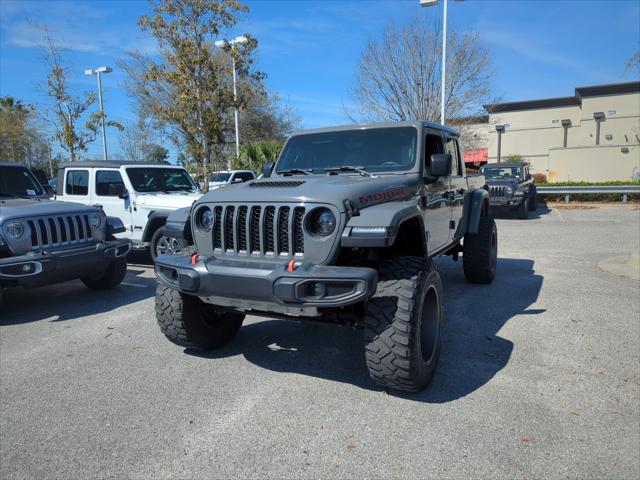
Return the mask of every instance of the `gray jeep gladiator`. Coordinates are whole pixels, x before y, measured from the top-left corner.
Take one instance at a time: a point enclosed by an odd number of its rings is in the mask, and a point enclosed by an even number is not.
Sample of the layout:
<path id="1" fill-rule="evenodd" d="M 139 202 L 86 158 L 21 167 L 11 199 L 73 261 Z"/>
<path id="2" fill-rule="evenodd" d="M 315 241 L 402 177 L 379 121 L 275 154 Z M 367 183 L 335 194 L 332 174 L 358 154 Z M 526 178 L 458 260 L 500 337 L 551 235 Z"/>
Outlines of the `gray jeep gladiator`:
<path id="1" fill-rule="evenodd" d="M 183 347 L 210 349 L 226 344 L 236 335 L 246 314 L 347 324 L 363 328 L 366 364 L 371 377 L 383 387 L 417 392 L 426 386 L 434 375 L 440 352 L 443 324 L 443 287 L 433 258 L 440 255 L 463 256 L 464 275 L 470 282 L 489 283 L 494 279 L 497 259 L 497 230 L 489 211 L 489 200 L 482 175 L 466 177 L 456 131 L 434 123 L 403 122 L 309 130 L 290 136 L 275 165 L 266 165 L 264 178 L 207 193 L 190 207 L 170 214 L 165 230 L 194 244 L 193 250 L 175 256 L 159 255 L 154 266 L 159 283 L 156 294 L 156 315 L 161 330 L 169 340 Z"/>
<path id="2" fill-rule="evenodd" d="M 16 286 L 35 287 L 79 278 L 88 288 L 103 289 L 113 288 L 121 282 L 126 273 L 126 257 L 131 247 L 130 240 L 117 240 L 112 236 L 125 230 L 120 219 L 105 216 L 104 212 L 96 207 L 53 201 L 43 198 L 44 190 L 31 171 L 22 165 L 11 163 L 0 163 L 0 303 L 4 288 Z"/>
<path id="3" fill-rule="evenodd" d="M 516 211 L 519 219 L 528 219 L 529 211 L 535 211 L 537 207 L 537 189 L 530 173 L 528 164 L 519 162 L 497 163 L 484 165 L 479 172 L 485 176 L 489 192 L 491 209 L 494 213 L 504 210 Z"/>

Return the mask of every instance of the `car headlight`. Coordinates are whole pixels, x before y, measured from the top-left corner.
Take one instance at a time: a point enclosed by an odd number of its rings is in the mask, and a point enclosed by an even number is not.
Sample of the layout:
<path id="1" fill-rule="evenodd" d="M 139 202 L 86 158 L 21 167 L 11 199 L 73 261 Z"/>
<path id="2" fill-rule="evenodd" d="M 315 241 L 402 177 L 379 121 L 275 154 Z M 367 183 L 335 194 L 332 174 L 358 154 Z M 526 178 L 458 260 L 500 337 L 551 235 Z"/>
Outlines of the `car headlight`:
<path id="1" fill-rule="evenodd" d="M 506 193 L 508 194 L 512 194 L 513 192 L 513 188 L 511 187 L 506 187 Z"/>
<path id="2" fill-rule="evenodd" d="M 208 207 L 204 207 L 197 211 L 196 222 L 198 227 L 206 231 L 211 231 L 213 224 L 213 214 L 212 210 Z"/>
<path id="3" fill-rule="evenodd" d="M 24 226 L 19 222 L 14 221 L 8 223 L 4 225 L 4 230 L 7 236 L 13 239 L 17 239 L 21 238 L 24 233 Z"/>
<path id="4" fill-rule="evenodd" d="M 313 233 L 323 236 L 328 236 L 336 229 L 336 217 L 329 209 L 323 208 L 317 210 L 310 217 L 309 229 Z"/>
<path id="5" fill-rule="evenodd" d="M 89 219 L 90 225 L 93 228 L 97 228 L 101 226 L 102 220 L 101 216 L 97 213 L 95 213 L 91 215 Z"/>

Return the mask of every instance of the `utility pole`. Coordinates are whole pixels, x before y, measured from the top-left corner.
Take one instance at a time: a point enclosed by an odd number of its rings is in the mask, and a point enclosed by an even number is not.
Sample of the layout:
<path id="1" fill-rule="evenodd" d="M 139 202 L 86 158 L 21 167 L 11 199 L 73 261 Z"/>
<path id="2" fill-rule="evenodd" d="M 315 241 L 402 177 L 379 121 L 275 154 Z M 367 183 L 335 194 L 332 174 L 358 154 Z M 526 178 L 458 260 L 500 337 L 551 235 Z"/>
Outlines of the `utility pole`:
<path id="1" fill-rule="evenodd" d="M 88 69 L 84 71 L 85 75 L 97 75 L 98 88 L 99 104 L 101 115 L 101 126 L 103 142 L 103 154 L 105 162 L 108 158 L 107 153 L 106 134 L 105 123 L 105 118 L 103 106 L 102 88 L 101 81 L 101 73 L 110 73 L 113 71 L 112 68 L 105 66 L 94 69 Z"/>

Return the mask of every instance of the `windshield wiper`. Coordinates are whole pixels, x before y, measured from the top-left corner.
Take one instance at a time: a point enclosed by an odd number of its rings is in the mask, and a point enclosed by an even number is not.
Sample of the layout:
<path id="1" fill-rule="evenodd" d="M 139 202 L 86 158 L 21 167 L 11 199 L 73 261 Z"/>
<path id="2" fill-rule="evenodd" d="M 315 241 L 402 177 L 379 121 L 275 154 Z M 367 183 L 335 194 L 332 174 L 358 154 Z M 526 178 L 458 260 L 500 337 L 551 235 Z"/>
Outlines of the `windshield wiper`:
<path id="1" fill-rule="evenodd" d="M 294 174 L 298 173 L 299 174 L 310 175 L 312 171 L 311 169 L 307 169 L 293 168 L 289 168 L 291 169 L 279 170 L 281 171 L 276 171 L 276 173 L 281 174 Z"/>
<path id="2" fill-rule="evenodd" d="M 372 177 L 373 175 L 369 172 L 364 169 L 364 167 L 346 166 L 341 166 L 337 167 L 328 167 L 324 169 L 327 172 L 337 171 L 356 172 L 363 176 L 368 176 Z"/>

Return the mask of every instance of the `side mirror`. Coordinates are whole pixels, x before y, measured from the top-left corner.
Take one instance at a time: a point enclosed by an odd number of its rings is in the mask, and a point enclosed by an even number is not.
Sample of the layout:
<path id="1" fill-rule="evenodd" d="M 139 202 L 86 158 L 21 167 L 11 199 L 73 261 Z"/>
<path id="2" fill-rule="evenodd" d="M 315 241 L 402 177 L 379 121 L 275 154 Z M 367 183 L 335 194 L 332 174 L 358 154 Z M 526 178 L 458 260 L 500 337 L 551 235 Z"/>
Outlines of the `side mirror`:
<path id="1" fill-rule="evenodd" d="M 431 177 L 436 177 L 449 176 L 451 169 L 451 155 L 447 154 L 431 154 L 431 160 L 429 169 L 429 173 Z"/>
<path id="2" fill-rule="evenodd" d="M 270 177 L 272 173 L 274 165 L 274 163 L 273 162 L 269 162 L 265 164 L 263 170 L 263 176 L 266 178 Z"/>
<path id="3" fill-rule="evenodd" d="M 119 194 L 118 197 L 118 198 L 123 200 L 127 200 L 129 199 L 129 195 L 128 191 L 125 190 L 125 191 Z"/>
<path id="4" fill-rule="evenodd" d="M 526 176 L 526 180 L 531 180 L 532 176 L 531 174 L 527 174 Z"/>

